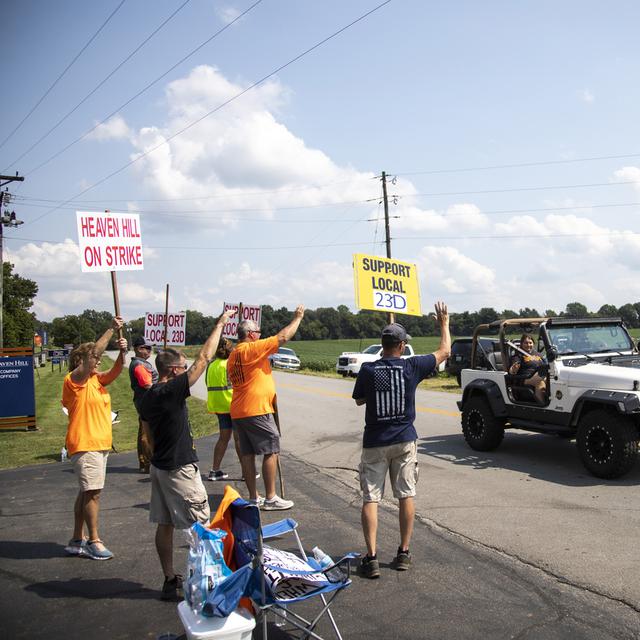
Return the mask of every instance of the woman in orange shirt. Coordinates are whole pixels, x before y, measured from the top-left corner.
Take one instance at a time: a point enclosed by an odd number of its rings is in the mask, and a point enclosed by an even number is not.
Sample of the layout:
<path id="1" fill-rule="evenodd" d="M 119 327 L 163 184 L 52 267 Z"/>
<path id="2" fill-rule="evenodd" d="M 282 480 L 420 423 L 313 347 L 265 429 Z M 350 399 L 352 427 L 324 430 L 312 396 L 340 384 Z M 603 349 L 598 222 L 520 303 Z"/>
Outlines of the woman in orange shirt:
<path id="1" fill-rule="evenodd" d="M 112 447 L 111 400 L 105 386 L 115 380 L 122 370 L 127 349 L 127 341 L 123 338 L 118 339 L 119 355 L 111 369 L 105 373 L 97 371 L 101 356 L 113 334 L 123 326 L 121 317 L 115 317 L 112 325 L 97 342 L 83 343 L 71 352 L 69 360 L 69 373 L 64 377 L 62 403 L 68 410 L 69 420 L 66 438 L 66 445 L 80 488 L 74 506 L 74 533 L 65 550 L 69 555 L 84 556 L 97 560 L 107 560 L 113 557 L 112 552 L 107 549 L 100 539 L 98 529 L 99 497 L 105 481 L 107 457 Z M 88 531 L 88 539 L 83 534 L 85 523 Z"/>

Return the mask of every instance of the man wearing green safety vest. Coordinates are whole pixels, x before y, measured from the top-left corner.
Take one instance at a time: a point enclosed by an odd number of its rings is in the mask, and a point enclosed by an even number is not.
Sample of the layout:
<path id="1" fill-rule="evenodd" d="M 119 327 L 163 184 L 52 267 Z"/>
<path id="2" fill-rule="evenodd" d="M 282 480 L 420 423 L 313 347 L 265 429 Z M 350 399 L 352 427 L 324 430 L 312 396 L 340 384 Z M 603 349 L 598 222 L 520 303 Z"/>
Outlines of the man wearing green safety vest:
<path id="1" fill-rule="evenodd" d="M 214 359 L 209 364 L 206 371 L 205 381 L 207 388 L 207 407 L 209 413 L 216 414 L 219 426 L 219 438 L 214 448 L 212 468 L 208 476 L 208 480 L 213 481 L 225 480 L 229 477 L 220 467 L 232 434 L 238 459 L 240 460 L 240 453 L 237 433 L 232 427 L 230 412 L 230 406 L 233 392 L 231 384 L 227 381 L 227 360 L 233 348 L 233 343 L 224 337 L 219 342 Z"/>

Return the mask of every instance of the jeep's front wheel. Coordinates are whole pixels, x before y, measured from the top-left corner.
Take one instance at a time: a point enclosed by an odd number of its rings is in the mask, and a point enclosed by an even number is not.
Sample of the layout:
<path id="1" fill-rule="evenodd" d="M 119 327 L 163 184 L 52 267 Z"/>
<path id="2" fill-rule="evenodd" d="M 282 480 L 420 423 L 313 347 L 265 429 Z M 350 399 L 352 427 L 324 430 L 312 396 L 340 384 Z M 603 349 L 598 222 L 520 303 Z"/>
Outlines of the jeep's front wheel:
<path id="1" fill-rule="evenodd" d="M 601 410 L 594 410 L 587 413 L 579 425 L 576 438 L 579 453 L 584 466 L 594 475 L 601 478 L 610 479 L 618 478 L 629 472 L 636 462 L 638 455 L 638 432 L 636 426 L 628 417 L 617 415 L 612 412 Z"/>
<path id="2" fill-rule="evenodd" d="M 504 421 L 495 417 L 486 398 L 475 396 L 465 403 L 462 413 L 462 431 L 467 444 L 473 449 L 479 451 L 489 451 L 497 448 L 503 440 L 504 434 Z"/>

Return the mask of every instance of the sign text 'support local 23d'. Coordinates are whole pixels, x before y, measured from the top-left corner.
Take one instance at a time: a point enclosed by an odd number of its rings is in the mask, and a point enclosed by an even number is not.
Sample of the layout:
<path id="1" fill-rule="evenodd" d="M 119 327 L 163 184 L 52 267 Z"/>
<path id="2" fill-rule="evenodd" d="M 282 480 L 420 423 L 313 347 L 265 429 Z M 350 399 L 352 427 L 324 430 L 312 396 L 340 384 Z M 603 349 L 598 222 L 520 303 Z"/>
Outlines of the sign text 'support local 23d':
<path id="1" fill-rule="evenodd" d="M 354 253 L 353 260 L 356 306 L 361 309 L 365 309 L 414 315 L 421 315 L 420 290 L 416 264 L 393 259 Z"/>
<path id="2" fill-rule="evenodd" d="M 138 214 L 106 212 L 83 212 L 77 211 L 77 226 L 82 272 L 126 271 L 143 269 L 143 256 L 140 223 Z"/>
<path id="3" fill-rule="evenodd" d="M 232 309 L 236 311 L 236 313 L 223 327 L 222 337 L 228 338 L 233 340 L 237 339 L 237 327 L 240 322 L 246 320 L 253 320 L 260 328 L 261 324 L 261 305 L 242 305 L 242 311 L 240 317 L 238 313 L 240 304 L 236 303 L 232 303 L 224 302 L 223 312 Z"/>
<path id="4" fill-rule="evenodd" d="M 164 344 L 164 338 L 165 326 L 167 331 L 167 345 L 180 346 L 185 346 L 186 330 L 186 311 L 182 311 L 168 314 L 166 324 L 165 323 L 165 315 L 162 311 L 154 313 L 150 312 L 145 312 L 145 321 L 144 332 L 145 342 L 150 345 L 159 346 Z"/>

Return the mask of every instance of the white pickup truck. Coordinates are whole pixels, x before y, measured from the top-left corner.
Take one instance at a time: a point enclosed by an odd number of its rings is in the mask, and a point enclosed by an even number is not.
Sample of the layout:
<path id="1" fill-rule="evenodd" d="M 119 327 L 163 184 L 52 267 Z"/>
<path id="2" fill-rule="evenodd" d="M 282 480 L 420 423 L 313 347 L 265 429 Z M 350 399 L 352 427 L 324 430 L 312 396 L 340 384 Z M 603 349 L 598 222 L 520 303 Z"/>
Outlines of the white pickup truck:
<path id="1" fill-rule="evenodd" d="M 343 352 L 338 358 L 336 366 L 336 372 L 343 375 L 344 377 L 351 376 L 356 377 L 360 369 L 361 365 L 365 362 L 375 361 L 381 357 L 382 353 L 382 344 L 372 344 L 361 352 Z M 407 358 L 415 355 L 412 345 L 406 344 L 404 354 L 400 357 Z"/>

